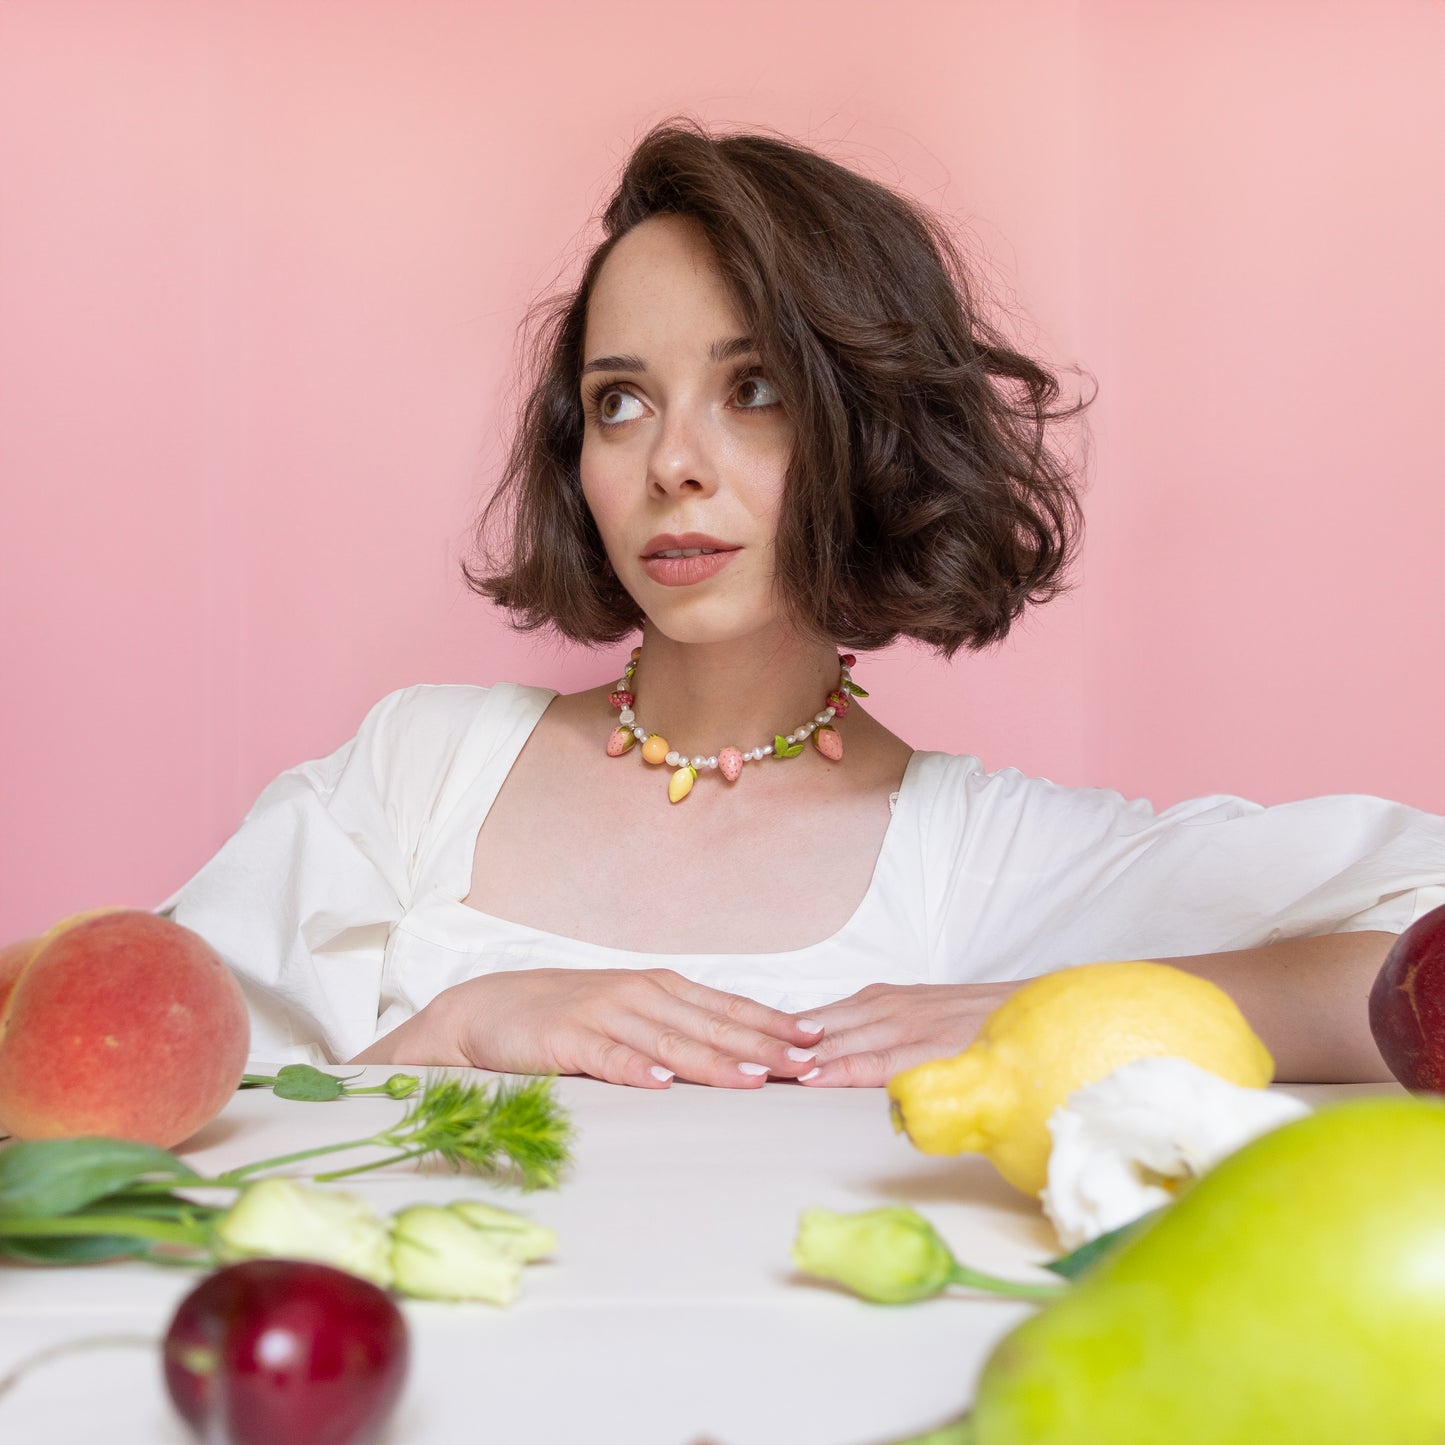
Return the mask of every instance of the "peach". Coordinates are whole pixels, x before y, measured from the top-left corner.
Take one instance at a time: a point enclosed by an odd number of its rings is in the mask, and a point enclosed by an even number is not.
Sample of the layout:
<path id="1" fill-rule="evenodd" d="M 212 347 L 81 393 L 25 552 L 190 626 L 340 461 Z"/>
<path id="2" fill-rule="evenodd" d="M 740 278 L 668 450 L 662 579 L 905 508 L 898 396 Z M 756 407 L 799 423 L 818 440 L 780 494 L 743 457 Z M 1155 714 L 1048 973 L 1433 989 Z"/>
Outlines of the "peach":
<path id="1" fill-rule="evenodd" d="M 249 1021 L 240 988 L 222 959 L 200 936 L 180 925 L 144 910 L 110 908 L 75 916 L 36 939 L 23 940 L 0 950 L 0 1130 L 25 1139 L 93 1135 L 127 1138 L 168 1148 L 183 1141 L 222 1110 L 240 1082 L 249 1044 Z"/>

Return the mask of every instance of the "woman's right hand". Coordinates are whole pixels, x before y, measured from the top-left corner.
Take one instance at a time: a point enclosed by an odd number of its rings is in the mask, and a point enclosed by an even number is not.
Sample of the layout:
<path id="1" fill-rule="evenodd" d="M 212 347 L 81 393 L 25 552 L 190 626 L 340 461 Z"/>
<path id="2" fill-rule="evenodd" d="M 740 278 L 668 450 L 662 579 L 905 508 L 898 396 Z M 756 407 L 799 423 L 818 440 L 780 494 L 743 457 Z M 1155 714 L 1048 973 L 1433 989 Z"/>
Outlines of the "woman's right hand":
<path id="1" fill-rule="evenodd" d="M 668 969 L 577 970 L 542 968 L 489 973 L 449 988 L 413 1018 L 352 1062 L 455 1063 L 494 1071 L 533 1074 L 579 1074 L 637 1087 L 666 1088 L 673 1078 L 728 1088 L 756 1088 L 772 1076 L 794 1078 L 812 1069 L 821 1028 L 804 1029 L 796 1018 L 749 999 L 707 987 Z"/>

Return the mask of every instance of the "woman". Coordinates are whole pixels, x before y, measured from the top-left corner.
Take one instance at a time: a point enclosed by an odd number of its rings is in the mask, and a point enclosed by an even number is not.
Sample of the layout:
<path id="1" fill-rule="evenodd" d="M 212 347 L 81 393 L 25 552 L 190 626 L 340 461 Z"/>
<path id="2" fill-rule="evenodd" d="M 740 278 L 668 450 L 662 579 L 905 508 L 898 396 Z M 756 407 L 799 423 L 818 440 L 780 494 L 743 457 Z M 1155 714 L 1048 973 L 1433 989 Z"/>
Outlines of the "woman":
<path id="1" fill-rule="evenodd" d="M 1337 798 L 1264 809 L 1237 799 L 1207 798 L 1156 815 L 1146 803 L 981 769 L 975 759 L 914 752 L 855 703 L 852 653 L 908 635 L 948 653 L 1001 640 L 1025 606 L 1058 592 L 1079 531 L 1074 481 L 1049 441 L 1061 409 L 1053 377 L 1008 346 L 979 319 L 947 239 L 906 201 L 810 152 L 767 137 L 722 138 L 676 124 L 648 135 L 629 161 L 579 289 L 556 310 L 491 521 L 510 515 L 509 546 L 467 575 L 524 628 L 550 627 L 584 644 L 642 643 L 601 687 L 568 696 L 517 686 L 411 688 L 382 700 L 342 750 L 277 778 L 225 849 L 164 907 L 215 944 L 244 980 L 260 1056 L 555 1071 L 662 1089 L 675 1078 L 740 1089 L 787 1077 L 811 1086 L 880 1084 L 902 1067 L 959 1050 L 1021 977 L 1098 958 L 1166 957 L 1234 994 L 1289 1080 L 1388 1078 L 1370 1038 L 1363 999 L 1395 933 L 1445 897 L 1445 821 L 1376 799 Z"/>

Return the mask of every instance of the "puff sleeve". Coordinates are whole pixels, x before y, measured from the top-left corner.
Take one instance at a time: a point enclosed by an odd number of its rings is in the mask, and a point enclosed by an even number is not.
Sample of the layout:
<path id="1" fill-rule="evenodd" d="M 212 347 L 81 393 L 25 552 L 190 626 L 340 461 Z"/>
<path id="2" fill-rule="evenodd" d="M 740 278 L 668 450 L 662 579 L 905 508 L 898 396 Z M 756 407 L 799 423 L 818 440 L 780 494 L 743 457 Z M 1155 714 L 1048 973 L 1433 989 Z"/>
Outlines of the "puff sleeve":
<path id="1" fill-rule="evenodd" d="M 1265 806 L 1232 796 L 1205 796 L 1157 812 L 1146 800 L 1130 800 L 1108 789 L 1069 789 L 1010 770 L 988 773 L 972 758 L 960 760 L 931 800 L 932 859 L 939 872 L 931 903 L 935 977 L 1013 979 L 1088 961 L 1127 958 L 1166 958 L 1251 948 L 1290 938 L 1359 930 L 1398 932 L 1445 899 L 1445 818 L 1363 794 L 1343 795 Z"/>
<path id="2" fill-rule="evenodd" d="M 273 1063 L 342 1061 L 364 1049 L 376 1036 L 386 945 L 392 929 L 411 906 L 417 856 L 450 762 L 486 688 L 418 686 L 389 694 L 371 709 L 354 737 L 328 756 L 285 771 L 266 787 L 233 835 L 207 864 L 156 910 L 207 938 L 238 977 L 251 1012 L 251 1057 Z"/>

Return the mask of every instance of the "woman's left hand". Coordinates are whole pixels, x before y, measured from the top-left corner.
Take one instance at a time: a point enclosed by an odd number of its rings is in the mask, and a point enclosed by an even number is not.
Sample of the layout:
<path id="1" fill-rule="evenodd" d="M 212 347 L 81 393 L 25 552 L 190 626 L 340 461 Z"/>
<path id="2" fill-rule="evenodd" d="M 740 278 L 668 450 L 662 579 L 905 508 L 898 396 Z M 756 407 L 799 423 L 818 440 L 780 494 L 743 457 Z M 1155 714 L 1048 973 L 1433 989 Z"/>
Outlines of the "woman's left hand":
<path id="1" fill-rule="evenodd" d="M 810 1087 L 841 1086 L 881 1087 L 897 1073 L 934 1058 L 951 1057 L 968 1046 L 985 1018 L 1020 985 L 1016 982 L 959 985 L 908 985 L 874 984 L 845 999 L 808 1012 L 807 1018 L 825 1027 L 814 1049 L 818 1065 L 798 1080 Z"/>

